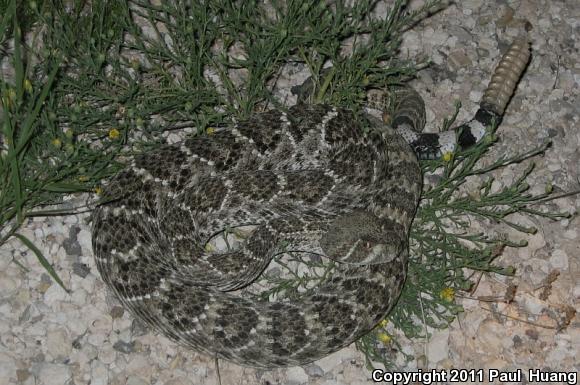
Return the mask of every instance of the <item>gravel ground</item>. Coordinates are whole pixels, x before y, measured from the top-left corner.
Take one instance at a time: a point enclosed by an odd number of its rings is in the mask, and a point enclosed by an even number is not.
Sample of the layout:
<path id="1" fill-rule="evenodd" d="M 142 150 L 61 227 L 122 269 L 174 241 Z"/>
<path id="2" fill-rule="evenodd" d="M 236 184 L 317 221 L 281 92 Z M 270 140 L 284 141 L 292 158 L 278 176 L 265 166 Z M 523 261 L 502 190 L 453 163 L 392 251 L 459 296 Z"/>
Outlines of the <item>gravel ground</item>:
<path id="1" fill-rule="evenodd" d="M 181 348 L 163 337 L 150 333 L 131 318 L 108 293 L 98 275 L 92 257 L 90 228 L 87 214 L 74 217 L 39 218 L 29 222 L 23 231 L 49 258 L 73 294 L 67 294 L 46 275 L 23 245 L 13 242 L 0 249 L 0 384 L 182 385 L 218 383 L 214 359 Z M 453 100 L 458 99 L 464 104 L 458 120 L 466 120 L 473 114 L 495 64 L 512 40 L 527 30 L 532 42 L 533 57 L 498 133 L 502 139 L 495 148 L 496 154 L 537 146 L 548 138 L 554 143 L 545 156 L 536 159 L 537 167 L 529 182 L 532 190 L 540 192 L 551 182 L 557 194 L 579 189 L 580 132 L 578 128 L 579 113 L 580 67 L 579 60 L 580 6 L 577 0 L 557 1 L 466 1 L 458 2 L 417 25 L 405 36 L 403 55 L 430 57 L 435 64 L 422 72 L 414 85 L 425 98 L 429 121 L 439 123 L 453 112 Z M 528 247 L 506 250 L 497 263 L 517 267 L 516 276 L 509 278 L 492 275 L 482 276 L 476 291 L 467 298 L 458 299 L 466 310 L 448 330 L 433 331 L 430 340 L 404 341 L 405 350 L 414 354 L 417 360 L 401 365 L 408 371 L 439 369 L 496 369 L 504 371 L 539 369 L 545 372 L 565 371 L 577 373 L 580 368 L 580 317 L 574 314 L 580 307 L 580 218 L 575 217 L 558 221 L 519 218 L 521 223 L 538 227 L 539 231 L 532 237 L 510 232 L 511 238 L 528 240 Z M 259 371 L 219 362 L 222 384 L 372 384 L 370 371 L 365 368 L 362 355 L 352 346 L 308 366 L 270 371 Z M 552 201 L 546 208 L 575 213 L 580 203 L 580 195 Z M 512 180 L 526 164 L 503 170 L 497 177 L 500 182 Z M 31 270 L 25 273 L 10 261 L 16 254 Z M 516 295 L 505 301 L 513 285 L 517 286 Z M 522 379 L 510 383 L 532 383 Z"/>

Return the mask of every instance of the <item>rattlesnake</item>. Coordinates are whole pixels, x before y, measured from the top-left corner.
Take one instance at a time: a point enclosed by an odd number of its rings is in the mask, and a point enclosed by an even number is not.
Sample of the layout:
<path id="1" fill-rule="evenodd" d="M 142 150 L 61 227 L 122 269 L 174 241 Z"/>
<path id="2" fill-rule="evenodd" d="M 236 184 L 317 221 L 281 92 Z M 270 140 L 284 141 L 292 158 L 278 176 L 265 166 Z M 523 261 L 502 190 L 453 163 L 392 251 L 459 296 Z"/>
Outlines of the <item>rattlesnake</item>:
<path id="1" fill-rule="evenodd" d="M 390 127 L 369 116 L 367 123 L 371 130 L 361 130 L 361 121 L 350 110 L 324 105 L 297 104 L 286 111 L 274 110 L 255 115 L 231 128 L 209 136 L 196 137 L 137 156 L 132 163 L 109 182 L 103 199 L 113 201 L 98 207 L 93 214 L 93 248 L 98 269 L 104 281 L 133 315 L 182 345 L 247 366 L 267 368 L 304 364 L 320 358 L 355 341 L 382 320 L 395 303 L 405 281 L 408 255 L 408 233 L 420 195 L 422 178 L 417 157 L 434 158 L 458 146 L 467 147 L 483 137 L 486 125 L 499 121 L 529 58 L 528 42 L 520 40 L 513 44 L 500 62 L 474 119 L 455 130 L 440 134 L 421 134 L 425 116 L 423 101 L 414 90 L 400 93 Z M 289 301 L 267 302 L 253 297 L 234 295 L 231 291 L 243 287 L 256 278 L 275 255 L 285 250 L 303 250 L 319 254 L 338 262 L 334 274 L 314 290 Z M 206 251 L 206 241 L 224 228 L 251 224 L 257 227 L 239 249 L 227 252 Z"/>

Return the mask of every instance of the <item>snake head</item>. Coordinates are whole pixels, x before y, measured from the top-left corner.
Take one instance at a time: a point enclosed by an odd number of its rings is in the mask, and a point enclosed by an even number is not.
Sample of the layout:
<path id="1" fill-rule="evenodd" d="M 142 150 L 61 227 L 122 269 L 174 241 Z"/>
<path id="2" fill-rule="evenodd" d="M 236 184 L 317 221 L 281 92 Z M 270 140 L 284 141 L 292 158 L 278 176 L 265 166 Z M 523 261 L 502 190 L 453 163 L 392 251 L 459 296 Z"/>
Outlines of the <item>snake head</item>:
<path id="1" fill-rule="evenodd" d="M 380 219 L 370 212 L 359 210 L 337 217 L 331 223 L 329 229 L 320 241 L 320 245 L 327 257 L 338 262 L 361 265 L 382 263 L 389 262 L 398 257 L 406 246 L 406 238 L 391 230 L 387 230 Z"/>

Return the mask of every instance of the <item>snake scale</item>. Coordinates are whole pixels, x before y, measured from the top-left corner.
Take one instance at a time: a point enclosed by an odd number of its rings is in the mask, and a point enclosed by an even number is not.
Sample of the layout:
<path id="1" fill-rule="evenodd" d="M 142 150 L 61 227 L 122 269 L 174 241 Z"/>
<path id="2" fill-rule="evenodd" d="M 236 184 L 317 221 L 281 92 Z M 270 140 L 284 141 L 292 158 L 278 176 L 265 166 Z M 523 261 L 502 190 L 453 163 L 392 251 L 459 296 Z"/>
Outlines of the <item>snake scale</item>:
<path id="1" fill-rule="evenodd" d="M 529 44 L 524 39 L 514 42 L 498 65 L 474 119 L 460 127 L 440 134 L 419 133 L 425 120 L 424 103 L 415 91 L 401 92 L 390 126 L 368 117 L 372 130 L 362 131 L 360 122 L 350 110 L 324 105 L 297 104 L 286 111 L 273 110 L 251 116 L 248 120 L 210 136 L 195 137 L 138 156 L 106 185 L 104 199 L 113 201 L 99 206 L 93 214 L 93 247 L 100 276 L 133 315 L 176 342 L 200 352 L 248 366 L 267 368 L 298 365 L 311 362 L 352 343 L 380 322 L 396 302 L 406 277 L 408 254 L 408 233 L 421 194 L 422 176 L 417 158 L 432 158 L 479 141 L 492 121 L 499 121 L 529 58 Z M 270 302 L 233 294 L 256 278 L 275 255 L 283 252 L 282 244 L 288 249 L 315 252 L 338 263 L 334 273 L 315 289 L 294 300 Z M 257 227 L 237 251 L 207 252 L 205 243 L 224 228 L 251 224 Z"/>

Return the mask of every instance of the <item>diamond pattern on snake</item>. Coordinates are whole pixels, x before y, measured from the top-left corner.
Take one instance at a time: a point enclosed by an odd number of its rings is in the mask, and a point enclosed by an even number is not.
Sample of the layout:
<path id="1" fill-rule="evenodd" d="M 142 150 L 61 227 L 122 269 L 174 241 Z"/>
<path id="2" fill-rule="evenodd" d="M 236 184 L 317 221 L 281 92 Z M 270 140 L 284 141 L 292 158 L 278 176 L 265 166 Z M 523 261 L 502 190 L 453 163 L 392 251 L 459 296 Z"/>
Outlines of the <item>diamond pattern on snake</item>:
<path id="1" fill-rule="evenodd" d="M 425 123 L 425 106 L 418 93 L 409 88 L 398 88 L 390 125 L 368 116 L 365 123 L 349 110 L 331 106 L 299 103 L 286 111 L 276 110 L 256 114 L 235 126 L 211 136 L 193 138 L 135 157 L 131 164 L 108 183 L 103 199 L 112 201 L 98 206 L 93 215 L 93 247 L 100 276 L 132 315 L 183 346 L 246 366 L 265 368 L 299 365 L 314 361 L 347 346 L 374 328 L 394 306 L 405 282 L 408 256 L 408 234 L 421 193 L 422 176 L 417 158 L 436 158 L 447 152 L 471 146 L 485 135 L 485 127 L 501 118 L 529 58 L 529 43 L 524 39 L 515 41 L 500 61 L 473 120 L 441 134 L 420 133 Z M 277 254 L 295 249 L 316 253 L 337 263 L 332 276 L 297 298 L 271 302 L 235 293 L 256 279 Z M 211 237 L 227 228 L 253 224 L 256 228 L 236 250 L 208 251 L 206 244 Z"/>

